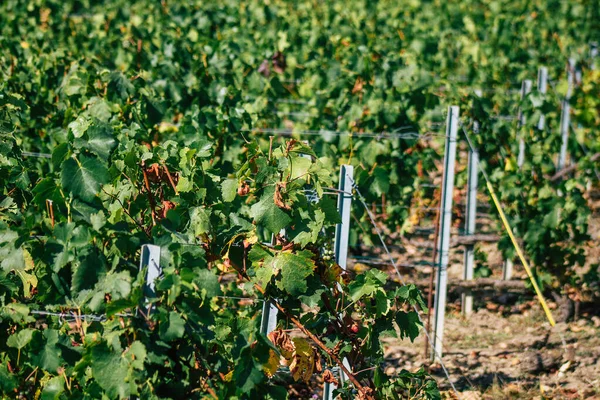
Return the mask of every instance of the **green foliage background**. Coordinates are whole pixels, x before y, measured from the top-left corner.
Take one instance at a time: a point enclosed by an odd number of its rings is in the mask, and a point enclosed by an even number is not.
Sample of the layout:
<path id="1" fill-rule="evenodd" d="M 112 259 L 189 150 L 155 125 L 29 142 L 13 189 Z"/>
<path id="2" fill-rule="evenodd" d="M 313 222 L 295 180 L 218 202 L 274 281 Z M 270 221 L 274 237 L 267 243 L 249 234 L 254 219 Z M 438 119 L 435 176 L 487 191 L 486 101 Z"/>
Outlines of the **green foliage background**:
<path id="1" fill-rule="evenodd" d="M 366 132 L 424 133 L 438 130 L 447 106 L 459 103 L 467 126 L 469 116 L 481 121 L 482 128 L 474 138 L 484 164 L 540 277 L 551 285 L 588 285 L 598 279 L 589 274 L 583 283 L 574 268 L 584 264 L 588 215 L 586 183 L 595 176 L 587 154 L 598 153 L 600 76 L 590 68 L 589 41 L 599 37 L 599 7 L 592 1 L 327 1 L 247 1 L 191 2 L 6 0 L 0 5 L 0 192 L 0 332 L 0 393 L 7 397 L 45 398 L 207 398 L 286 398 L 288 382 L 268 378 L 263 371 L 274 345 L 258 333 L 259 305 L 248 306 L 219 296 L 256 296 L 256 283 L 340 356 L 349 356 L 357 371 L 377 364 L 384 357 L 379 338 L 387 334 L 414 339 L 419 330 L 416 315 L 403 307 L 421 301 L 413 287 L 384 290 L 386 277 L 374 270 L 346 284 L 319 249 L 330 245 L 327 238 L 338 218 L 333 201 L 308 202 L 303 190 L 308 183 L 319 192 L 336 184 L 338 165 L 354 164 L 357 184 L 370 202 L 384 203 L 389 231 L 409 232 L 412 228 L 410 207 L 433 195 L 427 185 L 440 160 L 443 138 L 435 136 L 428 146 L 417 140 L 374 138 Z M 559 103 L 566 90 L 565 65 L 567 57 L 576 57 L 584 72 L 572 99 L 574 127 L 569 151 L 583 166 L 577 176 L 549 183 L 559 146 Z M 388 379 L 378 367 L 371 376 L 358 377 L 381 399 L 403 394 L 436 398 L 436 384 L 421 372 Z M 157 286 L 156 312 L 147 318 L 133 316 L 143 297 L 144 275 L 138 271 L 140 245 L 147 243 L 160 245 L 165 276 Z M 268 138 L 256 129 L 291 126 L 295 129 L 349 131 L 351 135 L 309 136 L 309 146 L 277 139 L 270 155 Z M 539 66 L 547 65 L 555 89 L 543 97 L 534 92 L 521 103 L 515 90 L 522 79 L 534 77 Z M 33 310 L 107 315 L 107 320 L 80 323 L 32 314 Z M 283 228 L 288 228 L 289 243 L 270 249 L 259 244 Z M 527 163 L 519 172 L 515 167 L 518 135 L 526 135 Z M 519 106 L 529 118 L 522 129 L 496 115 L 515 115 Z M 373 240 L 354 227 L 352 242 Z M 534 129 L 542 112 L 546 115 L 546 130 Z M 154 164 L 160 171 L 150 183 L 145 176 Z M 222 271 L 235 272 L 232 280 L 221 281 Z M 359 221 L 367 222 L 363 211 L 355 210 Z M 477 87 L 485 91 L 480 99 L 472 94 Z M 50 154 L 49 158 L 32 156 L 30 152 Z M 358 334 L 347 330 L 358 321 Z M 507 240 L 500 245 L 511 256 Z"/>

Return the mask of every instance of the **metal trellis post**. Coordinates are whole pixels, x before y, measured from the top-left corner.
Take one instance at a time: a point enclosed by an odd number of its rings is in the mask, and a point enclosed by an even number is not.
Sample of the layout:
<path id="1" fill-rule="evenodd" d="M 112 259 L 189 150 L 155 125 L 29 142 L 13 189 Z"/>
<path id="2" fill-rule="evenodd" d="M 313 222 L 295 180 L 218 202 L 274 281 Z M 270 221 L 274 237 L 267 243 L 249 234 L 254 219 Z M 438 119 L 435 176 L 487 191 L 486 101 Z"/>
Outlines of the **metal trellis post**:
<path id="1" fill-rule="evenodd" d="M 519 149 L 517 163 L 520 170 L 525 160 L 525 142 L 524 133 L 521 128 L 525 125 L 526 118 L 522 110 L 520 109 L 518 117 L 519 145 Z M 525 80 L 522 82 L 521 93 L 521 102 L 531 92 L 532 86 L 532 80 Z"/>
<path id="2" fill-rule="evenodd" d="M 160 265 L 160 256 L 161 248 L 157 245 L 146 244 L 141 246 L 140 267 L 140 271 L 147 267 L 146 276 L 146 283 L 143 288 L 145 299 L 144 307 L 146 311 L 146 315 L 149 315 L 152 310 L 152 306 L 149 303 L 148 298 L 156 297 L 155 286 L 155 281 L 162 276 L 162 269 Z"/>
<path id="3" fill-rule="evenodd" d="M 337 263 L 343 270 L 347 270 L 347 260 L 350 225 L 352 198 L 353 170 L 353 166 L 349 165 L 341 165 L 340 175 L 338 201 L 337 207 L 341 218 L 341 223 L 336 225 L 335 236 L 335 245 L 334 249 L 335 253 L 335 259 Z"/>
<path id="4" fill-rule="evenodd" d="M 335 260 L 344 272 L 347 268 L 348 245 L 349 240 L 352 199 L 353 171 L 353 166 L 349 165 L 342 165 L 340 171 L 338 201 L 337 207 L 341 218 L 341 223 L 336 225 L 334 244 Z M 325 382 L 324 386 L 323 395 L 323 400 L 333 400 L 333 391 L 337 389 L 337 385 Z M 348 376 L 337 367 L 332 369 L 333 373 L 339 372 L 339 382 L 342 387 Z M 351 370 L 348 360 L 344 357 L 343 364 L 349 370 Z"/>
<path id="5" fill-rule="evenodd" d="M 262 311 L 260 332 L 266 335 L 275 330 L 277 323 L 277 318 L 278 310 L 272 302 L 268 301 L 264 301 Z"/>
<path id="6" fill-rule="evenodd" d="M 538 71 L 537 88 L 538 92 L 544 96 L 547 92 L 548 70 L 546 67 L 540 67 Z M 538 127 L 537 125 L 538 130 L 543 130 L 545 127 L 545 116 L 546 115 L 542 114 L 538 122 Z"/>
<path id="7" fill-rule="evenodd" d="M 277 320 L 278 310 L 276 306 L 270 301 L 264 301 L 262 309 L 260 331 L 262 334 L 267 335 L 271 332 L 275 330 L 277 325 Z M 274 245 L 276 241 L 275 234 L 272 234 L 271 239 L 271 245 Z M 285 229 L 281 229 L 279 233 L 281 236 L 285 236 Z M 266 244 L 268 245 L 268 241 Z"/>
<path id="8" fill-rule="evenodd" d="M 512 259 L 506 259 L 505 261 L 504 259 L 503 270 L 503 280 L 508 280 L 512 279 L 514 264 Z"/>
<path id="9" fill-rule="evenodd" d="M 434 352 L 432 356 L 434 360 L 438 357 L 442 357 L 443 343 L 444 319 L 447 291 L 447 269 L 449 258 L 450 235 L 454 184 L 454 177 L 456 154 L 456 142 L 459 118 L 459 106 L 449 106 L 446 127 L 446 136 L 442 193 L 442 200 L 440 216 L 440 232 L 438 244 L 438 269 L 434 314 L 435 312 L 434 331 Z"/>
<path id="10" fill-rule="evenodd" d="M 558 161 L 557 170 L 560 171 L 566 166 L 567 159 L 570 118 L 570 104 L 569 104 L 572 93 L 574 76 L 575 63 L 575 59 L 570 58 L 567 68 L 567 76 L 568 84 L 567 93 L 562 103 L 562 110 L 560 124 L 560 130 L 562 142 Z"/>
<path id="11" fill-rule="evenodd" d="M 468 161 L 468 181 L 465 229 L 466 227 L 466 235 L 473 235 L 476 230 L 477 194 L 478 186 L 478 152 L 470 150 Z M 465 245 L 464 260 L 464 280 L 473 280 L 474 264 L 474 245 Z M 462 294 L 462 313 L 467 316 L 471 314 L 473 310 L 473 297 L 471 291 Z M 474 133 L 478 134 L 479 128 L 479 123 L 475 120 L 473 128 Z"/>

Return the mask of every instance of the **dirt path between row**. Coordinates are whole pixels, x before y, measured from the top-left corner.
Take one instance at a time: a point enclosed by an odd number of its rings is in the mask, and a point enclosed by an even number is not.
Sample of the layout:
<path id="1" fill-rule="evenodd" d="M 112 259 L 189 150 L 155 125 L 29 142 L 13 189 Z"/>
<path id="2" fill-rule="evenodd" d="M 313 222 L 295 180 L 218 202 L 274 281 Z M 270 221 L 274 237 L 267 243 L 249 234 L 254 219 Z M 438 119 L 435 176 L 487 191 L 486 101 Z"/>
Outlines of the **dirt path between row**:
<path id="1" fill-rule="evenodd" d="M 445 351 L 442 358 L 453 382 L 460 394 L 460 399 L 504 399 L 508 398 L 531 399 L 600 399 L 600 318 L 585 319 L 569 324 L 559 324 L 551 329 L 539 307 L 533 307 L 519 315 L 505 316 L 483 309 L 466 319 L 456 312 L 447 314 L 444 343 Z M 388 340 L 386 350 L 386 373 L 392 375 L 403 368 L 413 372 L 424 366 L 435 376 L 446 398 L 456 398 L 439 364 L 432 364 L 424 356 L 424 335 L 420 335 L 416 342 Z"/>

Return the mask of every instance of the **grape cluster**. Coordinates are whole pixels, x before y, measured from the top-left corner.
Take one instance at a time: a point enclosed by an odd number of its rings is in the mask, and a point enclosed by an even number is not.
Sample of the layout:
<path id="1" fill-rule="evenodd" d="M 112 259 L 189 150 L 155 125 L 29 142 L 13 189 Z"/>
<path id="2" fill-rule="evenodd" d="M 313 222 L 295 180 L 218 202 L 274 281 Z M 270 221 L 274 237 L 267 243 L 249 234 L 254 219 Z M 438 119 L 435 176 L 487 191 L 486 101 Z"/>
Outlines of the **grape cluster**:
<path id="1" fill-rule="evenodd" d="M 325 261 L 330 261 L 333 259 L 334 253 L 330 246 L 325 246 L 322 250 L 322 259 Z"/>

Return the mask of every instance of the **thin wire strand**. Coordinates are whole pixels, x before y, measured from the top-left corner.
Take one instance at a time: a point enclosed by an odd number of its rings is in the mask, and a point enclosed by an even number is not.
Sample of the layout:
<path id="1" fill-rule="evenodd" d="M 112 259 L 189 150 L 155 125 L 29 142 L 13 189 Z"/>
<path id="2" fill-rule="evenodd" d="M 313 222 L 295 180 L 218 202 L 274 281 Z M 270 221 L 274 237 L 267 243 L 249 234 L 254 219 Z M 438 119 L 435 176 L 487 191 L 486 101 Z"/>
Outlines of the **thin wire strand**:
<path id="1" fill-rule="evenodd" d="M 392 264 L 388 261 L 378 257 L 358 257 L 350 257 L 347 259 L 354 261 L 355 263 L 359 263 L 369 265 L 379 265 L 381 266 L 390 265 Z M 405 268 L 419 268 L 438 267 L 430 263 L 422 264 L 418 264 L 398 263 L 399 266 Z"/>
<path id="2" fill-rule="evenodd" d="M 301 130 L 277 128 L 250 128 L 243 131 L 250 132 L 254 132 L 272 134 L 276 134 L 284 136 L 300 135 L 307 136 L 324 136 L 328 135 L 335 136 L 351 136 L 359 138 L 395 139 L 408 140 L 432 140 L 436 138 L 445 138 L 445 135 L 432 132 L 428 132 L 423 134 L 416 132 L 397 133 L 395 132 L 382 132 L 378 133 L 372 132 L 354 132 L 346 131 L 320 130 Z"/>
<path id="3" fill-rule="evenodd" d="M 50 158 L 53 156 L 49 153 L 42 153 L 36 152 L 22 151 L 21 154 L 25 157 L 29 157 L 46 158 Z"/>
<path id="4" fill-rule="evenodd" d="M 106 314 L 79 314 L 75 311 L 65 312 L 54 312 L 39 310 L 30 310 L 30 314 L 42 316 L 53 316 L 58 317 L 62 319 L 70 321 L 77 320 L 90 320 L 99 322 L 103 322 L 109 319 Z M 263 299 L 248 297 L 226 296 L 214 296 L 214 298 L 228 299 L 237 300 L 249 300 L 255 302 L 263 302 Z M 130 318 L 137 318 L 137 316 L 133 314 L 127 313 L 118 313 L 113 315 L 117 317 Z"/>
<path id="5" fill-rule="evenodd" d="M 91 320 L 101 322 L 108 320 L 105 314 L 98 315 L 90 314 L 79 314 L 73 311 L 69 312 L 52 312 L 37 310 L 31 310 L 30 313 L 34 315 L 47 316 L 53 316 L 58 317 L 62 319 L 77 320 Z M 134 318 L 137 316 L 130 314 L 125 314 L 120 313 L 114 315 L 118 317 L 130 318 Z"/>
<path id="6" fill-rule="evenodd" d="M 226 296 L 225 296 L 213 296 L 216 298 L 226 299 L 239 300 L 247 300 L 255 302 L 262 302 L 266 301 L 264 299 L 247 297 Z"/>
<path id="7" fill-rule="evenodd" d="M 383 247 L 389 258 L 391 263 L 394 268 L 399 279 L 402 284 L 406 286 L 406 282 L 389 250 L 386 245 L 381 232 L 375 221 L 374 217 L 368 207 L 362 194 L 352 177 L 348 175 L 347 176 L 352 183 L 352 185 L 358 196 L 358 200 L 361 202 L 367 213 Z M 425 328 L 424 331 L 428 339 L 433 352 L 439 361 L 442 368 L 457 398 L 460 399 L 459 394 L 454 384 L 450 379 L 450 375 L 441 357 L 435 348 L 435 347 L 429 333 Z M 423 327 L 424 325 L 417 305 L 412 306 L 418 318 Z"/>

